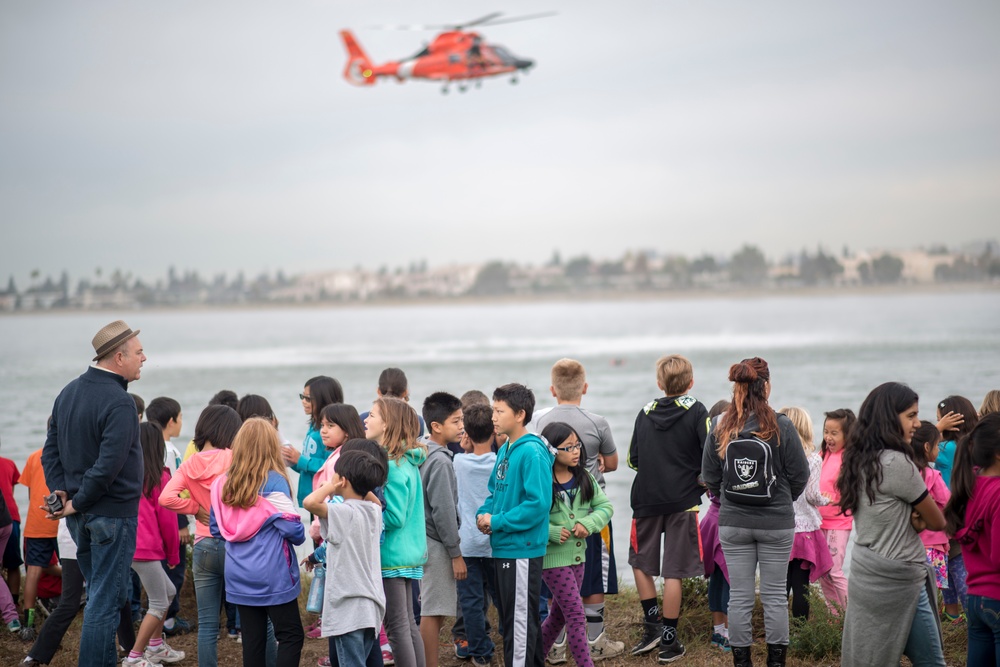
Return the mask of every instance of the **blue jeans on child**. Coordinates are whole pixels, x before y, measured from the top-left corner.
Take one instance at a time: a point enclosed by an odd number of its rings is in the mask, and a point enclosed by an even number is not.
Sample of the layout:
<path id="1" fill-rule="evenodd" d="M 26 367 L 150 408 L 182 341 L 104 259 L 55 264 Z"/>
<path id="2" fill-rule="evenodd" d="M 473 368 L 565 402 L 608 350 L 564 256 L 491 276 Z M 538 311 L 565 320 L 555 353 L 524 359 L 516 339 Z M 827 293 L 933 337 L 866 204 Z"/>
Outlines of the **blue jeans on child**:
<path id="1" fill-rule="evenodd" d="M 330 656 L 332 665 L 353 666 L 371 666 L 373 662 L 373 649 L 379 649 L 374 655 L 377 659 L 377 664 L 382 665 L 381 650 L 376 640 L 376 630 L 372 628 L 365 628 L 356 630 L 342 635 L 332 636 L 329 639 Z"/>
<path id="2" fill-rule="evenodd" d="M 922 587 L 918 603 L 904 651 L 914 667 L 945 667 L 941 638 L 936 613 L 929 600 L 926 587 Z M 982 663 L 970 663 L 970 665 Z"/>
<path id="3" fill-rule="evenodd" d="M 968 635 L 967 664 L 1000 667 L 1000 600 L 982 596 L 970 594 L 967 599 L 966 615 L 968 624 Z"/>
<path id="4" fill-rule="evenodd" d="M 79 650 L 79 667 L 116 667 L 118 660 L 115 636 L 120 620 L 119 610 L 128 603 L 131 566 L 136 544 L 137 517 L 107 517 L 77 512 L 67 517 L 67 527 L 77 545 L 77 562 L 89 587 Z"/>
<path id="5" fill-rule="evenodd" d="M 458 595 L 465 625 L 466 638 L 469 644 L 469 656 L 491 658 L 494 651 L 494 644 L 490 638 L 484 611 L 487 592 L 492 599 L 494 595 L 494 580 L 492 559 L 477 557 L 466 557 L 465 561 L 467 570 L 467 579 L 457 581 Z"/>

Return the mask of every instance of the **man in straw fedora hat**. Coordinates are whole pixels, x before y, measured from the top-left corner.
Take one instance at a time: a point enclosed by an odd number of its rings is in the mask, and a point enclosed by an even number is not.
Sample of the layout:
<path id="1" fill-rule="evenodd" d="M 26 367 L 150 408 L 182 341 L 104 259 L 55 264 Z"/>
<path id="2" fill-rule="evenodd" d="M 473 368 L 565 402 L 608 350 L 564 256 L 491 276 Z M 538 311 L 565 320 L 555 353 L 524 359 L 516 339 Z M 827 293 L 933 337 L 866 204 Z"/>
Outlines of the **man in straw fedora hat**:
<path id="1" fill-rule="evenodd" d="M 127 391 L 129 382 L 139 379 L 142 365 L 146 358 L 137 335 L 124 321 L 118 320 L 103 327 L 93 339 L 94 365 L 64 388 L 55 400 L 42 456 L 42 462 L 49 489 L 62 500 L 63 508 L 47 515 L 54 520 L 64 518 L 77 547 L 78 562 L 88 586 L 88 593 L 79 656 L 79 666 L 112 667 L 117 664 L 115 632 L 119 622 L 119 610 L 125 603 L 128 594 L 129 570 L 135 550 L 138 510 L 143 480 L 143 465 L 135 403 Z"/>

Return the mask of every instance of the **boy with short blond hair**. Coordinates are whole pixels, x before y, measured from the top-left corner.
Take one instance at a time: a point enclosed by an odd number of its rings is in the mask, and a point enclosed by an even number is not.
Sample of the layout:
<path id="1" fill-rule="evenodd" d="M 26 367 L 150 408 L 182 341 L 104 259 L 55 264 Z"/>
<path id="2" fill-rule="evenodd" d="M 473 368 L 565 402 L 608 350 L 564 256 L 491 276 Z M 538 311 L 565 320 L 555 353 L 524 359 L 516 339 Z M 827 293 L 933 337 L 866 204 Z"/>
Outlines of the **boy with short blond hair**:
<path id="1" fill-rule="evenodd" d="M 582 399 L 589 387 L 584 366 L 577 360 L 566 358 L 556 361 L 551 370 L 551 392 L 557 401 L 557 406 L 538 412 L 533 423 L 533 431 L 539 432 L 550 423 L 563 422 L 573 427 L 583 445 L 588 468 L 603 490 L 605 486 L 604 474 L 617 470 L 619 457 L 609 424 L 604 417 L 581 408 Z M 581 593 L 587 618 L 587 629 L 591 656 L 594 661 L 618 656 L 624 652 L 624 643 L 610 639 L 605 632 L 604 621 L 605 594 L 617 594 L 617 574 L 612 527 L 610 522 L 603 530 L 587 537 L 586 556 Z M 550 653 L 550 661 L 565 660 L 566 641 L 563 633 Z"/>
<path id="2" fill-rule="evenodd" d="M 633 655 L 643 654 L 659 646 L 658 662 L 667 663 L 679 659 L 686 652 L 677 635 L 677 625 L 680 613 L 682 579 L 703 576 L 704 572 L 698 532 L 698 514 L 703 488 L 700 483 L 702 449 L 709 430 L 708 411 L 702 403 L 688 394 L 694 384 L 692 364 L 684 357 L 676 354 L 663 357 L 656 364 L 657 385 L 665 395 L 648 403 L 637 415 L 627 461 L 636 472 L 631 491 L 633 518 L 629 555 L 643 612 L 644 630 L 642 639 L 632 650 Z M 663 576 L 663 607 L 658 609 L 655 582 L 657 576 Z"/>

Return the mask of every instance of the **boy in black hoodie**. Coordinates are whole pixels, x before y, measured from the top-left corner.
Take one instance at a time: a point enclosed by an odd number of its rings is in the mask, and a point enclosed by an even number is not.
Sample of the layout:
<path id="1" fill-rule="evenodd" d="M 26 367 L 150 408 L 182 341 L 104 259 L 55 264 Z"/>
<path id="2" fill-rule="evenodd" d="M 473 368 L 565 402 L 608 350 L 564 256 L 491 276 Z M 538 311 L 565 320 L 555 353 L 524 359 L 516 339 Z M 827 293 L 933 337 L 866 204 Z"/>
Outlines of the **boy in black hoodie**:
<path id="1" fill-rule="evenodd" d="M 646 653 L 659 646 L 658 663 L 668 663 L 683 657 L 685 650 L 677 635 L 677 625 L 680 612 L 682 579 L 703 576 L 704 572 L 698 532 L 698 512 L 703 488 L 699 482 L 702 451 L 709 427 L 708 411 L 703 404 L 687 393 L 693 386 L 693 370 L 690 361 L 681 355 L 668 355 L 657 361 L 657 386 L 666 395 L 647 404 L 637 415 L 628 455 L 628 465 L 636 471 L 631 491 L 631 504 L 633 515 L 629 555 L 643 611 L 644 631 L 642 639 L 632 650 L 633 656 Z M 663 607 L 657 608 L 655 576 L 663 576 Z"/>

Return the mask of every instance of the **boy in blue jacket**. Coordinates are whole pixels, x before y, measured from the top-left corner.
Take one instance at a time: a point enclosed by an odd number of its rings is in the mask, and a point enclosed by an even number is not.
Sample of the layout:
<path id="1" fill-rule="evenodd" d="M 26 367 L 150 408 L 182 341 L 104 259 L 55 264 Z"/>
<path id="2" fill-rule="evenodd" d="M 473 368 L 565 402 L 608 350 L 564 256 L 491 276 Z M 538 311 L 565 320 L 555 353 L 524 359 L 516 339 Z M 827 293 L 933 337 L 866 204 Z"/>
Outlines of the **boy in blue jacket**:
<path id="1" fill-rule="evenodd" d="M 520 384 L 512 383 L 497 388 L 493 395 L 493 422 L 498 436 L 507 436 L 507 443 L 500 449 L 488 486 L 489 495 L 477 513 L 477 528 L 489 536 L 494 562 L 498 609 L 504 631 L 504 664 L 543 667 L 545 658 L 543 651 L 538 611 L 541 582 L 542 563 L 548 540 L 548 514 L 551 503 L 553 457 L 549 446 L 542 438 L 527 431 L 526 424 L 530 422 L 536 400 L 531 390 Z"/>

